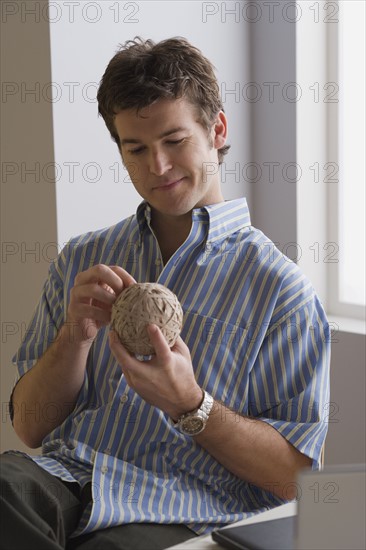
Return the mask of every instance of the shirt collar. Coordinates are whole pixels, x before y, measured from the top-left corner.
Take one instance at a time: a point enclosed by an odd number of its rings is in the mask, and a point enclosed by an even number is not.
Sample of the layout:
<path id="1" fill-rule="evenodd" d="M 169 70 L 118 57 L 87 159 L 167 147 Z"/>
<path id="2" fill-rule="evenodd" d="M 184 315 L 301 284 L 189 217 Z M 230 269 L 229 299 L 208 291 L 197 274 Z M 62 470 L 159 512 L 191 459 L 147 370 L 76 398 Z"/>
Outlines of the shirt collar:
<path id="1" fill-rule="evenodd" d="M 208 228 L 207 237 L 207 241 L 212 242 L 224 238 L 226 235 L 231 234 L 243 228 L 251 225 L 250 215 L 246 199 L 240 198 L 193 209 L 192 214 L 192 222 L 195 223 L 207 224 Z M 145 200 L 137 207 L 136 215 L 141 237 L 146 225 L 150 226 L 151 219 L 151 207 Z"/>
<path id="2" fill-rule="evenodd" d="M 211 205 L 208 205 L 201 208 L 194 209 L 192 213 L 192 220 L 205 218 L 206 223 L 209 225 L 208 230 L 207 241 L 211 242 L 225 238 L 228 235 L 234 233 L 243 228 L 251 225 L 250 215 L 246 199 L 240 198 Z"/>

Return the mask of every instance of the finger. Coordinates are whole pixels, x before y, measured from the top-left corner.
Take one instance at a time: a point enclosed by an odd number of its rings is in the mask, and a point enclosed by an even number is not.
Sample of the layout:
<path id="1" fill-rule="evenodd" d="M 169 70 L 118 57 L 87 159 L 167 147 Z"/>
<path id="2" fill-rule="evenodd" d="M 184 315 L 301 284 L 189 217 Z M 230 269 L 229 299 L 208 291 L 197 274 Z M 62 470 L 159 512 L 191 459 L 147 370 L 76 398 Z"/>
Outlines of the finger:
<path id="1" fill-rule="evenodd" d="M 95 283 L 108 285 L 117 295 L 122 291 L 123 287 L 123 281 L 119 275 L 113 270 L 110 267 L 103 264 L 99 264 L 83 272 L 78 273 L 75 279 L 74 286 L 82 286 L 88 284 Z"/>
<path id="2" fill-rule="evenodd" d="M 178 337 L 171 349 L 179 353 L 183 354 L 186 352 L 190 353 L 188 347 L 181 337 L 182 336 L 178 336 Z"/>
<path id="3" fill-rule="evenodd" d="M 84 301 L 92 299 L 104 304 L 108 306 L 112 306 L 116 299 L 116 296 L 114 292 L 112 293 L 99 284 L 95 283 L 73 287 L 71 291 L 72 299 L 76 301 Z"/>
<path id="4" fill-rule="evenodd" d="M 170 357 L 171 351 L 166 340 L 159 327 L 153 324 L 149 324 L 147 327 L 147 331 L 152 345 L 154 348 L 156 354 L 157 360 L 163 363 L 167 361 Z"/>
<path id="5" fill-rule="evenodd" d="M 115 272 L 122 280 L 125 288 L 126 287 L 133 285 L 131 284 L 136 284 L 137 281 L 125 270 L 119 266 L 110 266 L 111 270 Z"/>
<path id="6" fill-rule="evenodd" d="M 96 306 L 80 303 L 69 311 L 72 318 L 77 320 L 88 319 L 92 319 L 96 321 L 102 322 L 104 324 L 108 324 L 110 321 L 111 313 L 101 308 L 95 307 Z"/>
<path id="7" fill-rule="evenodd" d="M 126 351 L 120 343 L 119 339 L 116 332 L 111 329 L 109 331 L 109 342 L 110 350 L 120 366 L 121 366 L 125 363 L 126 355 Z"/>
<path id="8" fill-rule="evenodd" d="M 142 363 L 131 354 L 128 351 L 121 343 L 117 334 L 114 330 L 110 329 L 109 336 L 109 340 L 110 348 L 113 354 L 121 366 L 134 374 L 138 374 L 143 372 Z"/>

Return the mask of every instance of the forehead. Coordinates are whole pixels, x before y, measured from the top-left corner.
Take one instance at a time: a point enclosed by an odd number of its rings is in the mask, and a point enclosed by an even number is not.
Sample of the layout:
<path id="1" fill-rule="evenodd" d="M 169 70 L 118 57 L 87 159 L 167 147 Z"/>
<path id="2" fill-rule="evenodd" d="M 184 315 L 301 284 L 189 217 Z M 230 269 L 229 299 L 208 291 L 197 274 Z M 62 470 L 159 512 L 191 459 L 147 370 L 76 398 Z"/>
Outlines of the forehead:
<path id="1" fill-rule="evenodd" d="M 114 119 L 115 126 L 120 139 L 126 139 L 130 137 L 134 139 L 140 139 L 148 133 L 155 137 L 178 127 L 191 128 L 199 124 L 196 108 L 184 98 L 178 99 L 160 99 L 154 103 L 137 111 L 137 109 L 126 109 L 119 112 Z"/>

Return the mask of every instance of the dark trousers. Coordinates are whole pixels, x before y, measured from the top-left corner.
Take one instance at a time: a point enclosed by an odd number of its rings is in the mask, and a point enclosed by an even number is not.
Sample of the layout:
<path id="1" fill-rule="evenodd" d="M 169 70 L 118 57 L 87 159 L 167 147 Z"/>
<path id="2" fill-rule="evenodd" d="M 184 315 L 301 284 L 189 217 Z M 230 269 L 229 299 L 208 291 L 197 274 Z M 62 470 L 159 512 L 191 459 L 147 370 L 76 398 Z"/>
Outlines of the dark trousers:
<path id="1" fill-rule="evenodd" d="M 7 453 L 0 456 L 0 550 L 7 550 L 161 550 L 182 542 L 196 536 L 190 529 L 183 525 L 145 524 L 130 524 L 117 526 L 94 532 L 71 539 L 69 537 L 76 527 L 87 500 L 80 490 L 78 484 L 64 482 L 45 471 L 29 458 Z"/>

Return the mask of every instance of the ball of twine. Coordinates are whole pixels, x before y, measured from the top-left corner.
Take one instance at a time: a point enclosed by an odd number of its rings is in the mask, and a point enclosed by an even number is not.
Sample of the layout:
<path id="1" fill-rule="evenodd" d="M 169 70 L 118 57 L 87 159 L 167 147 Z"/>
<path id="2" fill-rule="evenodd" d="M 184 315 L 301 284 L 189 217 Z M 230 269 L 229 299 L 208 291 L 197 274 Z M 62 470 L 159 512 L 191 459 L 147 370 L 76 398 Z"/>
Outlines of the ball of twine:
<path id="1" fill-rule="evenodd" d="M 176 341 L 181 331 L 183 319 L 183 312 L 177 296 L 163 285 L 155 283 L 136 283 L 123 290 L 112 307 L 111 325 L 118 335 L 121 342 L 130 353 L 143 356 L 155 354 L 155 352 L 147 332 L 147 324 L 155 324 L 160 328 L 169 346 L 172 347 Z"/>

